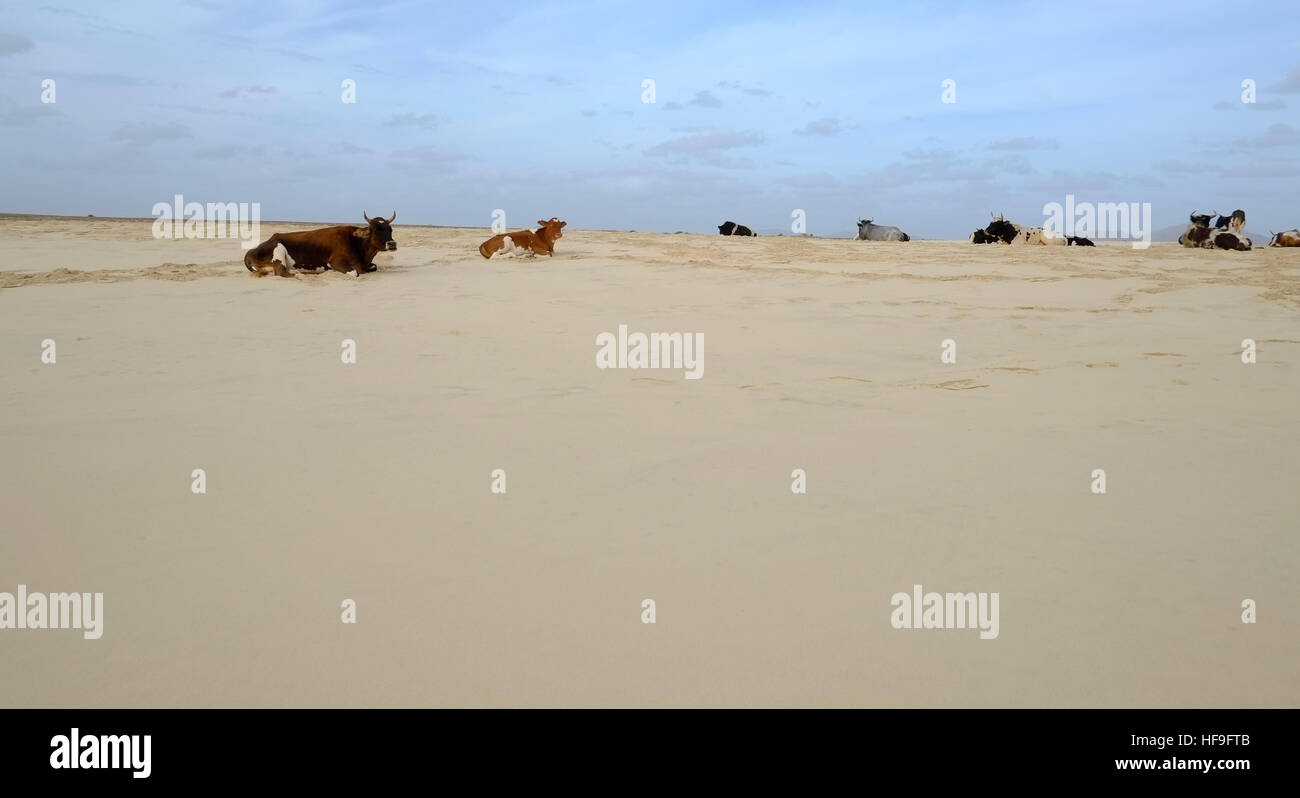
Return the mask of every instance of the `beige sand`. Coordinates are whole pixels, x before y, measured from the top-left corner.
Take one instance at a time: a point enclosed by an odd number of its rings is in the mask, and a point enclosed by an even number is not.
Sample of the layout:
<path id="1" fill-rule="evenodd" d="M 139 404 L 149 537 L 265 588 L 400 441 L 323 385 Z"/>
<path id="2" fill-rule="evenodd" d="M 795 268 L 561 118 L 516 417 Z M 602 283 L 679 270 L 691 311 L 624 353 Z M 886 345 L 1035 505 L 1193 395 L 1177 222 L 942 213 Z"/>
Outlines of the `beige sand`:
<path id="1" fill-rule="evenodd" d="M 148 221 L 0 219 L 0 435 L 1 591 L 103 591 L 106 619 L 98 642 L 73 631 L 0 630 L 0 706 L 1300 706 L 1300 490 L 1300 250 L 1188 251 L 1169 245 L 1067 249 L 566 231 L 553 259 L 485 262 L 474 250 L 488 231 L 397 226 L 398 250 L 372 275 L 253 279 L 232 241 L 154 242 Z M 986 641 L 970 630 L 899 631 L 890 627 L 890 596 L 920 582 L 927 590 L 999 592 L 1000 637 Z M 594 337 L 623 323 L 635 330 L 704 332 L 705 375 L 596 369 Z M 341 339 L 357 340 L 358 364 L 340 363 Z M 809 494 L 790 492 L 793 468 L 807 469 Z M 956 339 L 958 364 L 939 363 L 942 339 Z M 1108 494 L 1090 493 L 1092 469 L 1107 469 Z M 1258 341 L 1258 364 L 1242 365 L 1241 339 Z M 207 469 L 208 494 L 190 493 L 193 468 Z M 489 492 L 492 469 L 507 470 L 508 494 Z M 342 599 L 358 601 L 358 624 L 340 623 Z M 657 624 L 640 623 L 642 598 L 657 600 Z M 40 342 L 57 341 L 57 365 L 40 364 Z M 1256 600 L 1259 623 L 1242 624 L 1240 603 Z"/>

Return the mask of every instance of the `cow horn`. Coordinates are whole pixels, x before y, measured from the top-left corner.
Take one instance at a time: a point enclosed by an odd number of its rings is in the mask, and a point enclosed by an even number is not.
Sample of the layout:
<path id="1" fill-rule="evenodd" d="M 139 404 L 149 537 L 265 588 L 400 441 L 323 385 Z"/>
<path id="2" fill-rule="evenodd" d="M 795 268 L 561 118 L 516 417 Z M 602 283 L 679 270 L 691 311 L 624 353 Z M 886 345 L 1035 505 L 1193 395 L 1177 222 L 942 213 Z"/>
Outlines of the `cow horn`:
<path id="1" fill-rule="evenodd" d="M 368 224 L 371 220 L 369 216 L 368 218 L 368 216 L 364 210 L 363 211 L 363 218 Z"/>
<path id="2" fill-rule="evenodd" d="M 390 224 L 395 220 L 396 216 L 395 210 L 392 214 L 386 221 Z"/>

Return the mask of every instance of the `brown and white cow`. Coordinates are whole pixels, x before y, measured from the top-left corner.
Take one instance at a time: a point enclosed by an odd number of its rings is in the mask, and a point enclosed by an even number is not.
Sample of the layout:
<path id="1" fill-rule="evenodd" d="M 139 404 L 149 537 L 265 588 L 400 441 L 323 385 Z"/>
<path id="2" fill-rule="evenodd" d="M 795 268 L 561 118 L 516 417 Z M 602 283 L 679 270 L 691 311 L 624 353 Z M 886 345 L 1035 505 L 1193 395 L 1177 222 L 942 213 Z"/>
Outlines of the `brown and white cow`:
<path id="1" fill-rule="evenodd" d="M 394 251 L 397 247 L 392 237 L 391 224 L 397 213 L 386 219 L 380 217 L 370 218 L 363 211 L 366 227 L 345 225 L 292 233 L 277 233 L 246 253 L 244 260 L 247 269 L 260 277 L 272 273 L 282 277 L 294 277 L 294 270 L 314 271 L 322 269 L 331 269 L 354 276 L 360 273 L 377 271 L 372 259 L 381 251 Z"/>
<path id="2" fill-rule="evenodd" d="M 1292 229 L 1291 230 L 1273 234 L 1269 247 L 1300 247 L 1300 229 Z"/>
<path id="3" fill-rule="evenodd" d="M 553 217 L 547 221 L 538 220 L 539 228 L 536 232 L 526 230 L 496 235 L 481 244 L 478 250 L 482 256 L 489 259 L 499 252 L 504 257 L 544 254 L 553 256 L 555 241 L 562 237 L 562 228 L 568 223 Z"/>

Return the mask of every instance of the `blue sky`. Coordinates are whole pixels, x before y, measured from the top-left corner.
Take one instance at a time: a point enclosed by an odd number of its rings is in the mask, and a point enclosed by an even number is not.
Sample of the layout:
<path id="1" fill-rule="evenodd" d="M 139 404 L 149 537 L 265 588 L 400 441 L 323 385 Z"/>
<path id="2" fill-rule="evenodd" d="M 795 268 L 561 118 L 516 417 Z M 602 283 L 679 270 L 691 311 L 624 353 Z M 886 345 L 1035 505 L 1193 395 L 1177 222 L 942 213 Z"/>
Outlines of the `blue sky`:
<path id="1" fill-rule="evenodd" d="M 431 4 L 424 2 L 77 3 L 7 3 L 0 20 L 0 211 L 145 217 L 177 193 L 198 202 L 261 202 L 263 219 L 346 221 L 397 210 L 400 222 L 488 227 L 499 207 L 512 227 L 557 215 L 579 229 L 710 232 L 728 218 L 765 232 L 789 231 L 792 210 L 804 209 L 811 234 L 848 235 L 859 216 L 901 226 L 916 237 L 963 238 L 993 211 L 1041 225 L 1043 203 L 1056 201 L 1152 202 L 1155 228 L 1180 223 L 1191 210 L 1247 209 L 1251 231 L 1300 226 L 1300 42 L 1293 3 L 716 3 Z M 56 103 L 41 103 L 41 81 L 55 79 Z M 1241 103 L 1244 79 L 1257 82 L 1257 103 Z M 341 102 L 344 79 L 356 81 L 356 103 Z M 956 103 L 940 102 L 946 78 L 956 82 Z M 655 103 L 642 103 L 644 79 L 655 80 Z"/>

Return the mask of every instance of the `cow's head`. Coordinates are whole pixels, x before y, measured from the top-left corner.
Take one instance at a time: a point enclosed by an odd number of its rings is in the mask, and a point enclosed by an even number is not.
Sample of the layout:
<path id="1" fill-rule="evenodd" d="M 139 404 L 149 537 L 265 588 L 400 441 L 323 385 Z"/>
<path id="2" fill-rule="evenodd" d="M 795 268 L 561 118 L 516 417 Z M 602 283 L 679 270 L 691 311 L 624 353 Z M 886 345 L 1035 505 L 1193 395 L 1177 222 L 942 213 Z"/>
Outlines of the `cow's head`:
<path id="1" fill-rule="evenodd" d="M 357 230 L 356 235 L 363 238 L 368 238 L 370 246 L 375 250 L 384 251 L 394 251 L 398 247 L 393 239 L 391 224 L 396 216 L 395 211 L 387 220 L 382 217 L 371 218 L 363 212 L 363 218 L 367 222 L 368 228 Z"/>
<path id="2" fill-rule="evenodd" d="M 737 225 L 731 221 L 727 221 L 717 227 L 721 235 L 732 235 Z"/>
<path id="3" fill-rule="evenodd" d="M 1195 225 L 1201 227 L 1209 227 L 1211 220 L 1218 212 L 1213 212 L 1209 214 L 1202 215 L 1193 213 L 1189 216 L 1189 220 Z"/>
<path id="4" fill-rule="evenodd" d="M 873 219 L 865 219 L 863 220 L 859 220 L 858 224 L 859 228 L 867 227 L 873 224 Z"/>
<path id="5" fill-rule="evenodd" d="M 543 229 L 552 242 L 562 237 L 561 230 L 568 222 L 558 220 L 557 216 L 545 221 L 541 220 L 538 221 L 539 226 Z"/>
<path id="6" fill-rule="evenodd" d="M 1219 215 L 1214 224 L 1215 229 L 1231 229 L 1239 231 L 1244 227 L 1245 219 L 1245 212 L 1239 208 L 1230 215 Z"/>

